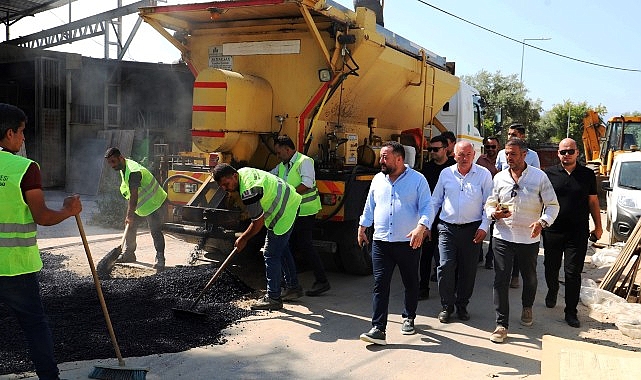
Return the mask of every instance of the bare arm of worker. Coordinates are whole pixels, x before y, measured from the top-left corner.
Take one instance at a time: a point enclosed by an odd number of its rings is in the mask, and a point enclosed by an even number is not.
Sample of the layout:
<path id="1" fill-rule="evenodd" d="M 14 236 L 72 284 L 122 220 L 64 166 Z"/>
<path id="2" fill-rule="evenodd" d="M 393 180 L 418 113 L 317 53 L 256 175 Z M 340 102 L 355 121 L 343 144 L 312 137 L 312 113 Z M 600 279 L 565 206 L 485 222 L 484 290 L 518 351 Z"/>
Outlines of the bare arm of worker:
<path id="1" fill-rule="evenodd" d="M 425 231 L 427 230 L 426 226 L 423 225 L 419 223 L 411 232 L 405 236 L 410 238 L 410 246 L 414 249 L 421 247 L 423 241 L 425 236 Z"/>
<path id="2" fill-rule="evenodd" d="M 602 226 L 600 212 L 600 207 L 598 197 L 597 195 L 589 195 L 588 201 L 589 203 L 589 208 L 595 227 L 591 233 L 594 233 L 597 238 L 597 240 L 601 238 L 603 230 L 602 231 Z"/>
<path id="3" fill-rule="evenodd" d="M 250 224 L 246 230 L 242 234 L 239 238 L 237 238 L 233 246 L 239 250 L 237 251 L 242 251 L 246 246 L 250 238 L 254 236 L 261 230 L 264 225 L 264 215 L 261 215 L 259 218 L 252 220 Z"/>
<path id="4" fill-rule="evenodd" d="M 297 186 L 296 187 L 296 192 L 299 194 L 301 194 L 310 189 L 310 188 L 301 183 Z"/>
<path id="5" fill-rule="evenodd" d="M 130 187 L 130 197 L 128 203 L 127 213 L 126 216 L 126 221 L 125 219 L 126 224 L 130 224 L 134 223 L 135 219 L 135 211 L 137 206 L 138 200 L 138 187 Z"/>
<path id="6" fill-rule="evenodd" d="M 79 195 L 75 195 L 64 198 L 62 209 L 58 210 L 53 210 L 47 207 L 44 197 L 44 193 L 42 189 L 32 189 L 25 192 L 25 200 L 30 210 L 35 222 L 40 225 L 48 226 L 57 224 L 71 216 L 79 214 L 82 210 L 82 206 Z"/>

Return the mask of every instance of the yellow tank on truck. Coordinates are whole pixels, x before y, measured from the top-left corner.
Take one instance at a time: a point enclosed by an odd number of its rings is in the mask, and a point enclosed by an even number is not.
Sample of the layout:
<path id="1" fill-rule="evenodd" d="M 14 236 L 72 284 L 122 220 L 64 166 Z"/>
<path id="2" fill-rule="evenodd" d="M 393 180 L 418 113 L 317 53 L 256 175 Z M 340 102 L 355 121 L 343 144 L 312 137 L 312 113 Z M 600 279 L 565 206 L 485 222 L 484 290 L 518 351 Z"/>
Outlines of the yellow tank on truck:
<path id="1" fill-rule="evenodd" d="M 459 88 L 459 79 L 446 71 L 444 58 L 424 49 L 377 25 L 375 13 L 363 7 L 354 12 L 334 2 L 322 0 L 236 0 L 174 6 L 141 8 L 140 16 L 183 52 L 183 58 L 195 75 L 214 69 L 233 71 L 242 77 L 252 76 L 268 83 L 273 93 L 273 101 L 251 105 L 252 113 L 271 114 L 270 120 L 250 132 L 257 134 L 273 132 L 290 135 L 300 151 L 306 144 L 308 156 L 317 157 L 321 156 L 319 145 L 327 145 L 327 134 L 335 132 L 357 134 L 359 143 L 372 134 L 367 125 L 368 118 L 377 118 L 376 135 L 387 141 L 404 129 L 425 128 Z M 272 168 L 277 162 L 268 147 L 259 146 L 248 164 L 261 168 Z M 248 98 L 227 97 L 225 107 L 247 109 Z M 231 139 L 219 148 L 226 154 L 234 150 Z M 211 149 L 215 144 L 204 143 L 204 149 Z M 407 46 L 414 51 L 404 51 L 398 46 Z M 219 130 L 215 127 L 204 126 L 205 130 Z M 198 149 L 203 150 L 203 144 L 194 142 Z M 237 155 L 233 151 L 233 160 L 242 161 Z M 281 126 L 278 121 L 279 115 L 285 119 Z M 251 129 L 244 126 L 233 126 L 243 130 Z M 194 120 L 202 117 L 194 111 Z M 173 36 L 165 29 L 175 29 Z"/>
<path id="2" fill-rule="evenodd" d="M 199 150 L 205 152 L 229 152 L 239 161 L 248 161 L 254 153 L 259 143 L 258 133 L 270 132 L 271 126 L 271 115 L 272 93 L 269 83 L 261 78 L 250 75 L 219 69 L 207 68 L 199 72 L 194 84 L 192 126 L 192 143 Z"/>

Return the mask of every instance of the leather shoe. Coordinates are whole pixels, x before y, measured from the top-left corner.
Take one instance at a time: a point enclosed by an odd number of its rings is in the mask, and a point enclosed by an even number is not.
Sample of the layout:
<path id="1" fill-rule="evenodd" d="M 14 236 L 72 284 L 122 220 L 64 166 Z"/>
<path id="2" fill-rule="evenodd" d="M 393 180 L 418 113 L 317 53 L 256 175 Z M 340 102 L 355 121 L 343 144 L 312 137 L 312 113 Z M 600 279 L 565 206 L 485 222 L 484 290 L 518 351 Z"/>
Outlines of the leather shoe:
<path id="1" fill-rule="evenodd" d="M 545 298 L 545 304 L 547 308 L 553 308 L 556 306 L 557 300 L 557 293 L 555 292 L 548 291 L 548 292 Z"/>
<path id="2" fill-rule="evenodd" d="M 570 314 L 565 314 L 565 320 L 569 326 L 577 328 L 581 327 L 580 326 L 580 322 L 577 317 L 576 315 Z"/>
<path id="3" fill-rule="evenodd" d="M 453 307 L 449 306 L 443 306 L 443 310 L 438 314 L 438 320 L 442 323 L 449 323 L 450 321 L 451 314 L 454 312 Z"/>
<path id="4" fill-rule="evenodd" d="M 467 307 L 460 306 L 458 307 L 457 308 L 457 313 L 458 319 L 462 321 L 466 321 L 470 320 L 470 315 L 466 308 Z"/>

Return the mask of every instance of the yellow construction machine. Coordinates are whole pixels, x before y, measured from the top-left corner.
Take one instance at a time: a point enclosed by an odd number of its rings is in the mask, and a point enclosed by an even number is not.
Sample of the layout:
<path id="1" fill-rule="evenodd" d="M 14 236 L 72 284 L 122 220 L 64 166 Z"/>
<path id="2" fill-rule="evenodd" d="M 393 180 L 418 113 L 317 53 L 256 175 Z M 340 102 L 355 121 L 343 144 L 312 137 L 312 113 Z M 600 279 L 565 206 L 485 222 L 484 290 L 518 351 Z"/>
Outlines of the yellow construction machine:
<path id="1" fill-rule="evenodd" d="M 481 101 L 477 91 L 453 75 L 454 65 L 444 58 L 376 24 L 377 14 L 369 8 L 359 7 L 354 11 L 330 0 L 229 0 L 203 3 L 140 8 L 140 17 L 181 51 L 183 60 L 195 76 L 192 111 L 192 151 L 172 160 L 167 184 L 170 201 L 181 206 L 175 209 L 173 222 L 166 225 L 166 230 L 185 238 L 198 237 L 207 250 L 228 251 L 236 233 L 248 223 L 242 205 L 232 201 L 211 179 L 208 170 L 218 162 L 228 162 L 236 167 L 247 166 L 270 170 L 279 162 L 273 152 L 273 139 L 279 135 L 290 135 L 298 150 L 315 159 L 316 177 L 323 207 L 317 218 L 315 246 L 337 267 L 351 273 L 368 273 L 371 269 L 371 247 L 358 247 L 356 237 L 357 225 L 371 180 L 377 171 L 381 141 L 396 140 L 407 146 L 409 163 L 419 169 L 426 157 L 426 141 L 433 135 L 449 129 L 459 138 L 472 142 L 479 153 L 481 144 Z"/>

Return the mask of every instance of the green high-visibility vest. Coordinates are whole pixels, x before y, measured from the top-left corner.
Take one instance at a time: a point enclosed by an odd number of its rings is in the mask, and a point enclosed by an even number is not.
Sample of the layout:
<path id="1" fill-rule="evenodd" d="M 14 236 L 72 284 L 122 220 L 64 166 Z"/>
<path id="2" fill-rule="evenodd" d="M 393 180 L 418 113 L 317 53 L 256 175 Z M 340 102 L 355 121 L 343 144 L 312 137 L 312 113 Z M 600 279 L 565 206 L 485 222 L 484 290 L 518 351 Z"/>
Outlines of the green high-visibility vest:
<path id="1" fill-rule="evenodd" d="M 142 176 L 141 184 L 138 193 L 138 198 L 135 213 L 140 216 L 146 216 L 157 210 L 164 202 L 167 197 L 167 194 L 154 177 L 147 169 L 138 163 L 130 159 L 125 159 L 126 163 L 125 171 L 120 171 L 121 180 L 120 191 L 124 198 L 130 200 L 129 181 L 129 177 L 132 172 L 140 172 Z"/>
<path id="2" fill-rule="evenodd" d="M 34 161 L 18 156 L 6 151 L 0 151 L 0 276 L 13 276 L 40 271 L 43 265 L 39 252 L 36 239 L 37 227 L 30 210 L 23 197 L 20 186 L 22 179 L 28 168 Z"/>
<path id="3" fill-rule="evenodd" d="M 299 213 L 300 216 L 316 215 L 322 207 L 315 180 L 312 187 L 301 193 L 302 197 Z M 313 159 L 301 153 L 298 153 L 296 161 L 292 163 L 292 166 L 287 174 L 286 182 L 295 188 L 302 183 L 302 180 L 299 169 L 302 163 L 306 160 L 311 160 L 313 165 Z M 278 177 L 285 179 L 286 170 L 285 165 L 281 162 L 278 166 Z"/>
<path id="4" fill-rule="evenodd" d="M 258 169 L 250 168 L 242 168 L 238 170 L 239 184 L 239 190 L 242 198 L 247 194 L 263 194 L 259 201 L 263 210 L 264 216 L 265 226 L 277 235 L 282 235 L 289 231 L 295 221 L 301 200 L 301 195 L 297 193 L 293 187 L 280 178 L 270 173 Z"/>

